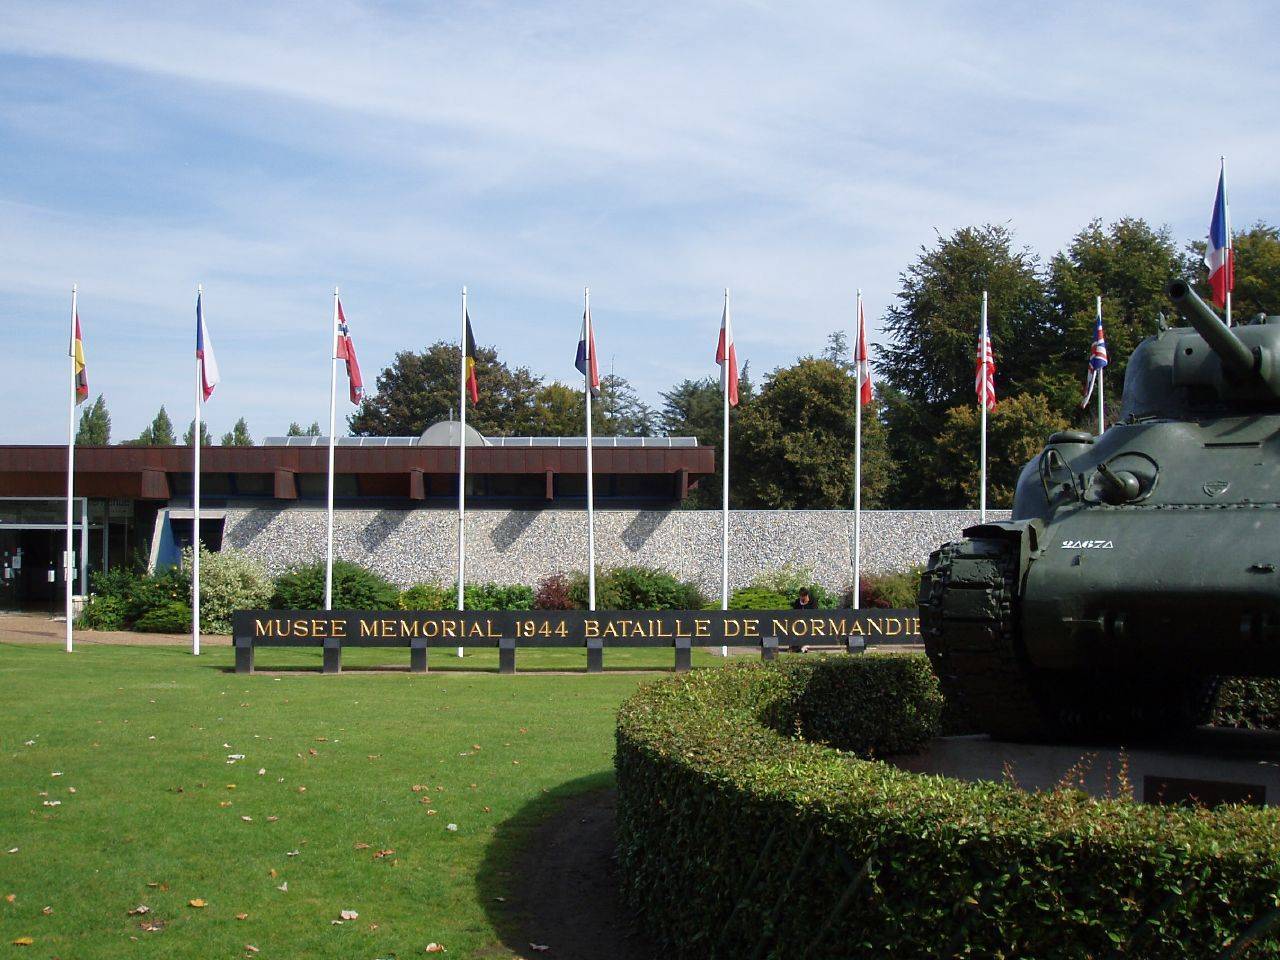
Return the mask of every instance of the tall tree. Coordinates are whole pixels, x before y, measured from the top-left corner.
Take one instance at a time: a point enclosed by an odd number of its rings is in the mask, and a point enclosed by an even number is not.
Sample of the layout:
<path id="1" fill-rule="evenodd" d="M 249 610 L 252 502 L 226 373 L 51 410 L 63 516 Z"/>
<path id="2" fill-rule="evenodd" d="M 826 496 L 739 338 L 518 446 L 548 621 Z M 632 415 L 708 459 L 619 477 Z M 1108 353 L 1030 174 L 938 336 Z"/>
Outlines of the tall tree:
<path id="1" fill-rule="evenodd" d="M 420 353 L 405 350 L 397 353 L 392 363 L 377 376 L 377 393 L 367 398 L 349 421 L 352 432 L 360 436 L 418 436 L 434 423 L 457 416 L 459 397 L 459 347 L 455 344 L 441 340 Z M 484 435 L 527 435 L 535 422 L 534 399 L 542 381 L 525 367 L 510 368 L 499 360 L 493 347 L 479 347 L 476 352 L 476 366 L 480 400 L 466 412 L 468 423 Z"/>
<path id="2" fill-rule="evenodd" d="M 1050 263 L 1048 285 L 1055 329 L 1042 362 L 1038 388 L 1049 395 L 1055 409 L 1075 417 L 1096 321 L 1096 297 L 1101 294 L 1109 359 L 1106 375 L 1111 397 L 1119 399 L 1128 358 L 1139 342 L 1157 329 L 1158 317 L 1174 310 L 1164 291 L 1169 281 L 1180 275 L 1184 266 L 1168 228 L 1154 229 L 1143 219 L 1123 218 L 1106 227 L 1096 219 L 1075 235 L 1067 249 L 1057 254 Z"/>
<path id="3" fill-rule="evenodd" d="M 1014 248 L 1012 232 L 1002 224 L 962 228 L 930 248 L 923 248 L 918 258 L 901 274 L 897 302 L 889 307 L 883 325 L 892 342 L 881 350 L 876 366 L 891 384 L 907 398 L 938 413 L 972 396 L 982 291 L 989 292 L 989 329 L 998 364 L 996 387 L 999 396 L 1009 396 L 1025 390 L 1039 369 L 1051 329 L 1038 257 L 1027 248 Z"/>
<path id="4" fill-rule="evenodd" d="M 600 397 L 593 402 L 593 429 L 598 429 L 602 435 L 637 437 L 652 435 L 654 428 L 655 416 L 652 410 L 641 400 L 628 380 L 614 373 L 601 378 Z"/>
<path id="5" fill-rule="evenodd" d="M 201 446 L 210 446 L 214 445 L 208 426 L 207 421 L 202 419 L 200 424 Z M 192 446 L 195 422 L 193 418 L 189 423 L 188 427 L 184 433 L 182 443 L 186 446 Z"/>
<path id="6" fill-rule="evenodd" d="M 232 430 L 222 436 L 221 446 L 253 446 L 254 442 L 249 432 L 245 418 L 241 417 L 235 424 Z"/>
<path id="7" fill-rule="evenodd" d="M 813 508 L 841 509 L 853 506 L 853 456 L 855 405 L 855 376 L 828 360 L 809 357 L 772 372 L 754 400 L 744 407 L 730 437 L 734 468 L 731 474 L 735 506 L 771 509 Z M 874 402 L 863 412 L 863 505 L 879 507 L 890 473 L 884 426 Z"/>
<path id="8" fill-rule="evenodd" d="M 163 404 L 151 424 L 144 429 L 137 439 L 128 442 L 127 445 L 142 446 L 171 446 L 176 444 L 176 439 L 172 422 Z"/>
<path id="9" fill-rule="evenodd" d="M 1280 314 L 1280 229 L 1260 221 L 1249 229 L 1242 231 L 1233 231 L 1233 245 L 1235 265 L 1235 285 L 1232 297 L 1233 320 L 1242 321 L 1262 312 L 1271 315 Z M 1209 296 L 1206 268 L 1203 263 L 1204 240 L 1189 244 L 1185 272 L 1185 276 L 1195 282 L 1199 293 L 1207 300 Z"/>
<path id="10" fill-rule="evenodd" d="M 105 404 L 103 395 L 99 394 L 94 402 L 87 407 L 82 413 L 75 441 L 77 445 L 106 445 L 110 443 L 111 418 Z"/>
<path id="11" fill-rule="evenodd" d="M 304 431 L 297 422 L 291 422 L 287 430 L 285 435 L 289 437 L 300 437 L 305 436 L 309 437 L 321 435 L 320 427 L 318 421 L 315 421 Z"/>
<path id="12" fill-rule="evenodd" d="M 584 430 L 585 407 L 582 386 L 572 387 L 554 380 L 539 387 L 535 396 L 529 434 L 536 436 L 581 436 Z M 593 427 L 600 424 L 600 418 L 593 406 Z"/>

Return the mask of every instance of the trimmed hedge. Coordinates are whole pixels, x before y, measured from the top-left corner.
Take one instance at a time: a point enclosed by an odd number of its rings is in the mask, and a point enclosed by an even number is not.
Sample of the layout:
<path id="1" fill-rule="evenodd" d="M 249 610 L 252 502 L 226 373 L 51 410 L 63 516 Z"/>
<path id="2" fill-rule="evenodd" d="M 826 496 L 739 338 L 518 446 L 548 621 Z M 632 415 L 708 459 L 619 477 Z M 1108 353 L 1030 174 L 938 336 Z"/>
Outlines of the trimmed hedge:
<path id="1" fill-rule="evenodd" d="M 1220 688 L 1211 722 L 1215 726 L 1280 731 L 1280 679 L 1240 678 L 1225 678 Z"/>
<path id="2" fill-rule="evenodd" d="M 973 783 L 913 774 L 835 748 L 853 746 L 863 755 L 908 748 L 931 734 L 940 696 L 923 657 L 917 655 L 742 664 L 678 676 L 641 688 L 620 709 L 617 732 L 618 854 L 624 894 L 665 956 L 694 958 L 890 956 L 896 958 L 973 957 L 1216 957 L 1230 944 L 1240 948 L 1252 923 L 1276 915 L 1280 897 L 1280 810 L 1222 806 L 1211 810 L 1149 806 L 1121 800 L 1095 800 L 1071 790 L 1032 794 L 998 783 Z M 1280 927 L 1273 926 L 1236 957 L 1277 956 Z M 884 688 L 881 709 L 858 709 L 857 697 Z"/>

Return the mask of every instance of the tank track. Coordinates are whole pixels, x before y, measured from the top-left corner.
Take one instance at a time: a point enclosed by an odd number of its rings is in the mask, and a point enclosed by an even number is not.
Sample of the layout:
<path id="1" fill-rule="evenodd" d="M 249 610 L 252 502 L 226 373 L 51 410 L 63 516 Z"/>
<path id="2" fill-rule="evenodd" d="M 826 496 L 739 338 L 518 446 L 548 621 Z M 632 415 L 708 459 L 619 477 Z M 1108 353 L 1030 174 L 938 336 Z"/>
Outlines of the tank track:
<path id="1" fill-rule="evenodd" d="M 1033 678 L 1017 647 L 1018 544 L 1001 539 L 967 539 L 948 543 L 932 553 L 922 580 L 920 599 L 921 628 L 926 650 L 945 695 L 979 729 L 1001 739 L 1035 739 L 1051 732 L 1033 687 Z"/>

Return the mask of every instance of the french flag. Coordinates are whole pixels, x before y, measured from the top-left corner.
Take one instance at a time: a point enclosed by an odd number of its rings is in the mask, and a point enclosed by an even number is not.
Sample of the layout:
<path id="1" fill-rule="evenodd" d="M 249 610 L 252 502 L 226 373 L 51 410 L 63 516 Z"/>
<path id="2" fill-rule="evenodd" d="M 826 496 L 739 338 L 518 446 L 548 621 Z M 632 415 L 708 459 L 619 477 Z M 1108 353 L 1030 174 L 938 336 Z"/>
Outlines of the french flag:
<path id="1" fill-rule="evenodd" d="M 722 391 L 727 397 L 730 406 L 737 406 L 739 401 L 738 369 L 736 355 L 736 348 L 733 335 L 729 310 L 727 292 L 716 354 L 716 362 L 721 368 L 721 383 Z"/>
<path id="2" fill-rule="evenodd" d="M 594 398 L 600 395 L 599 378 L 594 337 L 594 331 L 588 306 L 584 313 L 582 329 L 576 351 L 575 368 L 585 376 L 587 386 Z"/>
<path id="3" fill-rule="evenodd" d="M 1208 269 L 1213 301 L 1219 308 L 1225 308 L 1228 296 L 1234 286 L 1234 265 L 1229 213 L 1225 188 L 1225 161 L 1223 161 L 1210 224 L 1204 262 Z"/>
<path id="4" fill-rule="evenodd" d="M 205 402 L 209 399 L 220 379 L 219 372 L 211 340 L 208 335 L 205 324 L 202 311 L 202 290 L 197 297 L 197 305 L 196 356 L 200 365 L 203 395 Z"/>

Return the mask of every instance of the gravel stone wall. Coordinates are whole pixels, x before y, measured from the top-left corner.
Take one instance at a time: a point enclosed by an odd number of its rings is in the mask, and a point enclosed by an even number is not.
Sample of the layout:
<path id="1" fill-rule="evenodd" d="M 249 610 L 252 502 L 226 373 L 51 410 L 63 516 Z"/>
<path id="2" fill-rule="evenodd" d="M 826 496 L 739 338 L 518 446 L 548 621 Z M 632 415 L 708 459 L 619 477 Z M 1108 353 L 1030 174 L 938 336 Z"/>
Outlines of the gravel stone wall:
<path id="1" fill-rule="evenodd" d="M 581 510 L 475 510 L 467 511 L 467 581 L 536 584 L 546 575 L 586 568 L 586 513 Z M 841 590 L 852 581 L 852 511 L 730 511 L 731 590 L 748 583 L 759 574 L 789 563 L 813 569 L 817 582 Z M 373 569 L 402 586 L 428 581 L 450 583 L 456 579 L 457 513 L 445 510 L 342 509 L 335 512 L 335 555 Z M 601 568 L 638 563 L 663 568 L 715 595 L 720 583 L 721 514 L 715 511 L 609 510 L 596 512 L 596 559 Z M 272 574 L 324 558 L 325 514 L 323 507 L 227 507 L 223 543 L 257 557 Z M 886 572 L 925 562 L 930 551 L 978 520 L 977 511 L 863 511 L 861 536 L 864 573 Z M 1008 511 L 989 511 L 990 519 L 1008 518 Z"/>

